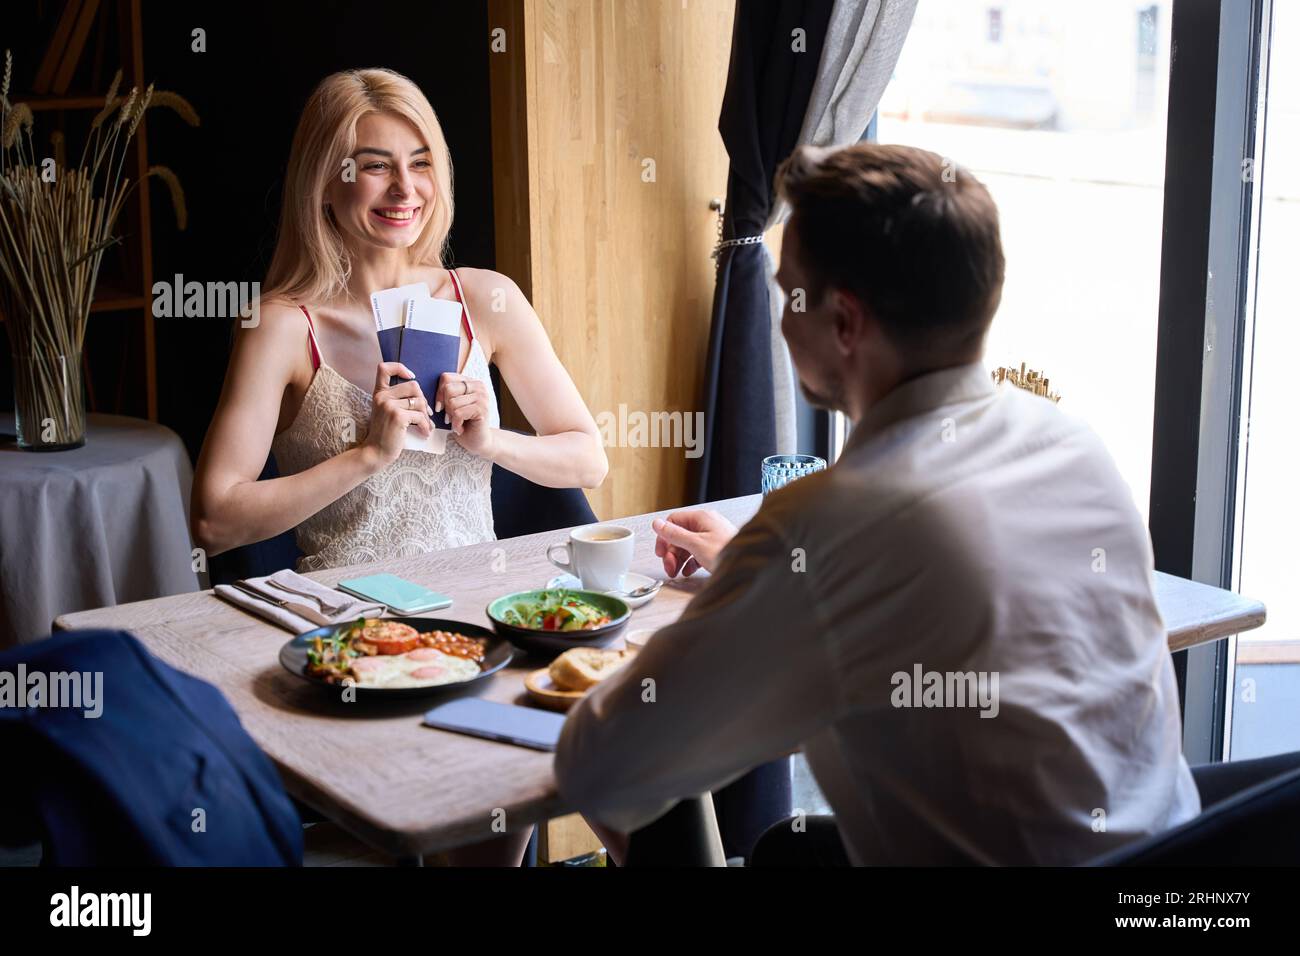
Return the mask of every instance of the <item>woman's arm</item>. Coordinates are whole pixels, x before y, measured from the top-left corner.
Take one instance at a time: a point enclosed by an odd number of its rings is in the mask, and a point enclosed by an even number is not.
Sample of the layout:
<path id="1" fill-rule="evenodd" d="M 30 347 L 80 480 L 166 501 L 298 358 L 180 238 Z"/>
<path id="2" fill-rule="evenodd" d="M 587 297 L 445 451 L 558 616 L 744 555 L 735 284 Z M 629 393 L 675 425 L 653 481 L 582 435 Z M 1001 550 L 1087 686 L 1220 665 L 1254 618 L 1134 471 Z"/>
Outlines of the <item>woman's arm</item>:
<path id="1" fill-rule="evenodd" d="M 397 363 L 382 363 L 377 374 L 375 408 L 366 442 L 294 475 L 259 482 L 279 420 L 283 395 L 308 347 L 305 319 L 297 308 L 267 304 L 260 309 L 261 320 L 256 327 L 239 330 L 220 400 L 196 467 L 191 506 L 191 530 L 195 543 L 212 555 L 287 531 L 366 480 L 400 453 L 403 433 L 410 423 L 431 427 L 417 383 L 412 382 L 389 389 L 379 388 L 389 374 L 411 374 Z M 406 409 L 405 393 L 418 396 L 415 410 Z"/>
<path id="2" fill-rule="evenodd" d="M 473 394 L 461 395 L 460 376 L 444 376 L 435 400 L 435 411 L 445 404 L 462 445 L 531 481 L 547 487 L 599 487 L 608 470 L 608 462 L 595 421 L 555 351 L 531 304 L 511 279 L 490 270 L 460 270 L 471 279 L 464 285 L 473 315 L 481 317 L 477 325 L 488 328 L 493 353 L 491 358 L 537 436 L 489 428 L 481 418 L 460 419 L 458 411 L 475 416 L 482 406 Z"/>

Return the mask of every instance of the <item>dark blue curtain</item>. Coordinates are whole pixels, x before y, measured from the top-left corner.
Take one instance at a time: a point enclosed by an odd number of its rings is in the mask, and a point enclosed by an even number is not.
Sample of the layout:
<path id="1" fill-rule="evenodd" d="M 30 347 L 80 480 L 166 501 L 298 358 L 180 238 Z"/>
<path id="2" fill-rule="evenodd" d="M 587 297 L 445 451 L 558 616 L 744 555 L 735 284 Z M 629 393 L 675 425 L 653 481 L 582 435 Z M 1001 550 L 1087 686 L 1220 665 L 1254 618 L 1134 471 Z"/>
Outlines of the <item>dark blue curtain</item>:
<path id="1" fill-rule="evenodd" d="M 739 0 L 734 23 L 729 73 L 718 127 L 730 158 L 722 238 L 731 239 L 760 234 L 774 204 L 773 176 L 797 142 L 818 71 L 833 0 Z M 719 257 L 706 371 L 705 414 L 706 440 L 695 487 L 697 501 L 714 500 L 759 492 L 761 458 L 774 453 L 776 441 L 768 291 L 764 253 L 758 244 L 728 246 Z"/>
<path id="2" fill-rule="evenodd" d="M 724 239 L 760 235 L 774 205 L 774 171 L 796 145 L 817 75 L 833 0 L 739 0 L 734 23 L 729 73 L 718 127 L 731 160 L 722 232 Z M 776 433 L 766 257 L 758 243 L 725 247 L 719 256 L 706 375 L 706 439 L 696 486 L 696 501 L 716 500 L 759 492 L 761 459 L 775 453 Z M 787 757 L 758 767 L 713 795 L 726 856 L 749 856 L 757 839 L 770 825 L 790 814 L 792 801 L 792 761 Z"/>

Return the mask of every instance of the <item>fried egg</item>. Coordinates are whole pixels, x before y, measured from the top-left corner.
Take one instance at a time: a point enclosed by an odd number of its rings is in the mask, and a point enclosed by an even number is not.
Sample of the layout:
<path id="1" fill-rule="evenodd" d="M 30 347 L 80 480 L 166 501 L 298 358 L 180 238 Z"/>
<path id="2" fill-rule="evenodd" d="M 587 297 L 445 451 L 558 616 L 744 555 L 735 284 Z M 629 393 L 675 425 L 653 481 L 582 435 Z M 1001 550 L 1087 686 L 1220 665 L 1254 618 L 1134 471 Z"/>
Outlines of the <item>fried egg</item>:
<path id="1" fill-rule="evenodd" d="M 403 654 L 362 657 L 352 661 L 351 668 L 360 686 L 392 689 L 432 686 L 461 682 L 471 679 L 480 673 L 480 666 L 472 661 L 445 654 L 433 648 L 418 648 Z"/>

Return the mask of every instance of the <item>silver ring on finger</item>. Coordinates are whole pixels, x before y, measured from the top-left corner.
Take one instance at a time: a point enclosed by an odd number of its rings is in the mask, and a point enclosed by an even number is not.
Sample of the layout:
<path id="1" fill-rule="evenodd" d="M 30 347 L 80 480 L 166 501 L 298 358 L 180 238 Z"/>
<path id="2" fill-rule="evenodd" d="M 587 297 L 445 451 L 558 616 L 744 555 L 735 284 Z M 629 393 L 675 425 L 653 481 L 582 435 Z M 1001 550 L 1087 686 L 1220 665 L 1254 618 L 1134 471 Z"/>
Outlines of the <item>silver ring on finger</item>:
<path id="1" fill-rule="evenodd" d="M 462 392 L 462 396 L 468 394 L 469 389 L 467 380 L 462 380 L 462 386 L 463 390 Z"/>
<path id="2" fill-rule="evenodd" d="M 408 409 L 414 409 L 415 405 L 414 404 L 414 397 L 408 397 Z"/>

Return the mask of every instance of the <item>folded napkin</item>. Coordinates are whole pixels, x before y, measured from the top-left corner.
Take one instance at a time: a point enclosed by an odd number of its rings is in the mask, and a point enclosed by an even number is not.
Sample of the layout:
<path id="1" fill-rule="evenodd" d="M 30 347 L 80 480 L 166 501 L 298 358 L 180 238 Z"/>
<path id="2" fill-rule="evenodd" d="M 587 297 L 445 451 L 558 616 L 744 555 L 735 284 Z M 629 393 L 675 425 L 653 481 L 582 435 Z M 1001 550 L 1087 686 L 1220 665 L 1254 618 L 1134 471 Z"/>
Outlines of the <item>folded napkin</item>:
<path id="1" fill-rule="evenodd" d="M 268 576 L 249 578 L 241 583 L 269 598 L 287 602 L 284 606 L 263 601 L 229 585 L 218 585 L 213 589 L 217 596 L 243 609 L 258 615 L 298 635 L 322 625 L 344 623 L 362 617 L 381 617 L 386 611 L 386 605 L 364 601 L 316 582 L 291 570 L 285 569 Z"/>

